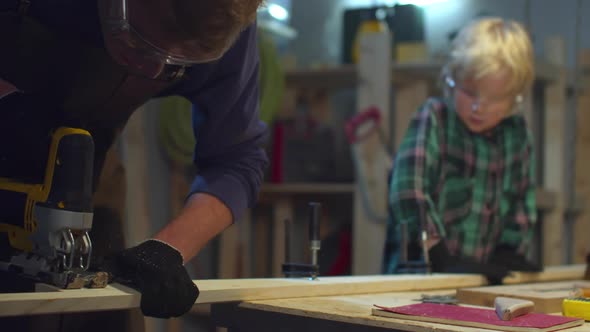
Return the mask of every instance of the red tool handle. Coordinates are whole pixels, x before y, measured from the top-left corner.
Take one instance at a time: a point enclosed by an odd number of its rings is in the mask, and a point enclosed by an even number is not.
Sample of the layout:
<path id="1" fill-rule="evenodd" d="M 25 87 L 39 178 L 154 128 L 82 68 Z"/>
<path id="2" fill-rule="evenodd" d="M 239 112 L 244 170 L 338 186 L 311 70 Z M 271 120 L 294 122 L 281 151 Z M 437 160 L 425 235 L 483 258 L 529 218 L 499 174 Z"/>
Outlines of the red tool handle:
<path id="1" fill-rule="evenodd" d="M 354 116 L 346 122 L 345 126 L 345 130 L 349 143 L 353 144 L 358 142 L 364 139 L 370 135 L 377 130 L 381 119 L 379 108 L 372 106 Z M 369 127 L 365 127 L 366 124 Z"/>

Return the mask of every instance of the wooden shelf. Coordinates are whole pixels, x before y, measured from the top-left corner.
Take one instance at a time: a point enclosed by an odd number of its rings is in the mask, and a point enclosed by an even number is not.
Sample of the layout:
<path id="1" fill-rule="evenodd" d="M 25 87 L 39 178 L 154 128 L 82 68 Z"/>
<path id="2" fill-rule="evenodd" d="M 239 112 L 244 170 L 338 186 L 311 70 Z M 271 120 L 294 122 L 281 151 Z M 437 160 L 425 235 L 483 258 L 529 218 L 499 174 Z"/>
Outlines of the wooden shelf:
<path id="1" fill-rule="evenodd" d="M 346 65 L 316 69 L 297 69 L 286 72 L 286 82 L 287 86 L 294 87 L 325 89 L 353 88 L 357 85 L 358 81 L 356 66 L 351 64 Z M 418 62 L 414 63 L 395 64 L 393 67 L 393 83 L 396 84 L 406 82 L 410 79 L 432 79 L 436 77 L 437 73 L 440 69 L 442 65 L 435 63 Z"/>
<path id="2" fill-rule="evenodd" d="M 353 194 L 355 190 L 355 183 L 325 183 L 304 182 L 300 183 L 266 183 L 261 186 L 261 195 L 278 194 L 294 195 L 317 194 Z M 546 211 L 551 210 L 557 207 L 560 196 L 556 192 L 542 188 L 536 190 L 537 206 L 538 209 Z M 566 212 L 579 213 L 583 208 L 583 203 L 577 199 L 573 202 L 566 204 Z"/>
<path id="3" fill-rule="evenodd" d="M 311 183 L 282 183 L 278 184 L 270 183 L 263 184 L 261 188 L 261 193 L 266 194 L 353 194 L 355 187 L 353 183 Z"/>
<path id="4" fill-rule="evenodd" d="M 358 82 L 356 66 L 352 64 L 315 69 L 295 69 L 286 72 L 286 82 L 287 86 L 297 88 L 334 89 L 349 88 L 354 88 Z M 393 85 L 402 84 L 410 81 L 423 80 L 428 80 L 435 82 L 439 75 L 443 65 L 443 60 L 436 60 L 432 61 L 428 61 L 401 63 L 393 64 L 392 73 Z M 537 60 L 536 67 L 536 78 L 540 81 L 550 82 L 557 79 L 562 68 L 542 60 Z"/>

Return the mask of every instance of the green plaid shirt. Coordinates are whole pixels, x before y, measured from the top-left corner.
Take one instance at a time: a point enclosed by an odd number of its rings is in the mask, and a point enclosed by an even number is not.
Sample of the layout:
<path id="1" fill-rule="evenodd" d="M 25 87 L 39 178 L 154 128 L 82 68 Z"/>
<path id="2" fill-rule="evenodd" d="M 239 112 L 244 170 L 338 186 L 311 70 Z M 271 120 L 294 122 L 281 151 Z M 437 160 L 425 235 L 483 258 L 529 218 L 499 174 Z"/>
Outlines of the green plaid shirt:
<path id="1" fill-rule="evenodd" d="M 395 158 L 389 193 L 391 216 L 388 226 L 384 257 L 384 273 L 394 273 L 399 260 L 400 248 L 400 223 L 407 223 L 411 241 L 418 241 L 421 221 L 426 225 L 430 237 L 437 236 L 444 238 L 451 254 L 474 258 L 480 262 L 485 262 L 497 244 L 502 243 L 517 247 L 519 252 L 528 253 L 536 216 L 536 205 L 534 182 L 534 162 L 532 137 L 522 116 L 516 115 L 506 118 L 488 135 L 479 135 L 470 132 L 452 108 L 445 104 L 443 100 L 431 98 L 415 114 Z"/>

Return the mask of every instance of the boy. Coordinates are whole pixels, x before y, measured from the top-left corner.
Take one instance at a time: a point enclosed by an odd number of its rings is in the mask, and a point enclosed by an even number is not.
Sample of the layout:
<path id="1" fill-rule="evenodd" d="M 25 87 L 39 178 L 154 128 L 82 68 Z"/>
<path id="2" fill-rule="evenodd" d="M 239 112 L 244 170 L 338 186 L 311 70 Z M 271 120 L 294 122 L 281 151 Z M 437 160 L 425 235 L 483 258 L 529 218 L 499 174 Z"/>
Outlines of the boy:
<path id="1" fill-rule="evenodd" d="M 396 155 L 390 186 L 391 219 L 388 228 L 384 257 L 384 273 L 399 273 L 401 243 L 401 225 L 405 223 L 410 244 L 409 259 L 415 261 L 422 253 L 421 229 L 425 229 L 428 236 L 425 242 L 433 272 L 481 273 L 486 275 L 491 283 L 500 283 L 509 270 L 538 270 L 523 257 L 529 252 L 536 215 L 534 180 L 534 162 L 532 140 L 524 119 L 517 111 L 521 106 L 523 95 L 531 85 L 534 75 L 534 60 L 532 46 L 527 34 L 519 23 L 498 18 L 483 18 L 470 24 L 462 30 L 454 41 L 449 62 L 441 74 L 446 95 L 444 99 L 429 99 L 416 113 Z"/>

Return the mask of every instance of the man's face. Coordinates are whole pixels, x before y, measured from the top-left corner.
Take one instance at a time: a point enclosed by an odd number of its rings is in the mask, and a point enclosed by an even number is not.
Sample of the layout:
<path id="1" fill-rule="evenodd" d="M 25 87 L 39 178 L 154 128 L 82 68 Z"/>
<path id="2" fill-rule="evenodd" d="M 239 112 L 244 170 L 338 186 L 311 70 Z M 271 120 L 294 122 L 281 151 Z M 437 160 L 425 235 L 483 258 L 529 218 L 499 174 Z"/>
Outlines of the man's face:
<path id="1" fill-rule="evenodd" d="M 462 121 L 472 132 L 480 134 L 486 133 L 498 125 L 503 119 L 512 114 L 513 109 L 516 96 L 508 91 L 509 75 L 504 72 L 488 75 L 478 79 L 475 79 L 468 76 L 455 87 L 454 97 L 457 113 Z"/>

